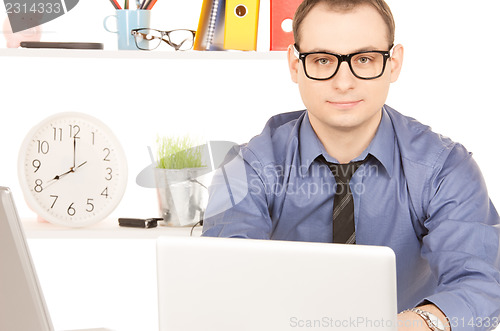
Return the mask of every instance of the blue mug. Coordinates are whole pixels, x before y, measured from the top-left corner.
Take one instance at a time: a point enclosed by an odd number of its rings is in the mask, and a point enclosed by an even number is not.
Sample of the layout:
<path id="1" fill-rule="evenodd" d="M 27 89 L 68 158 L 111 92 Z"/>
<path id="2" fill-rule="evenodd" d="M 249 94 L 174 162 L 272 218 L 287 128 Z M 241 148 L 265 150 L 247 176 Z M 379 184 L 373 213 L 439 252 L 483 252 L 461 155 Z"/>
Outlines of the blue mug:
<path id="1" fill-rule="evenodd" d="M 142 28 L 150 28 L 150 10 L 116 10 L 116 15 L 110 15 L 105 18 L 103 22 L 104 29 L 112 33 L 117 33 L 118 41 L 118 49 L 121 50 L 138 50 L 138 49 L 135 43 L 134 37 L 131 33 L 131 29 Z M 108 20 L 111 16 L 116 18 L 116 31 L 110 30 L 107 25 Z"/>

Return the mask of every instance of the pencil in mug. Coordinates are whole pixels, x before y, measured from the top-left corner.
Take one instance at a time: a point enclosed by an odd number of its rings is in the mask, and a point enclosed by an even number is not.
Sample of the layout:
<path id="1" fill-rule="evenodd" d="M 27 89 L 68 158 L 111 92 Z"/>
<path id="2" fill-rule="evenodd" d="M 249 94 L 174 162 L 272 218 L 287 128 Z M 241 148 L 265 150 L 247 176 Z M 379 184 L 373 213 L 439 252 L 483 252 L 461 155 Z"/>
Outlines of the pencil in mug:
<path id="1" fill-rule="evenodd" d="M 110 0 L 110 1 L 114 7 L 114 8 L 118 10 L 121 9 L 122 9 L 120 5 L 118 4 L 117 0 Z"/>
<path id="2" fill-rule="evenodd" d="M 124 9 L 129 9 L 129 1 L 127 0 L 125 0 L 124 7 Z"/>
<path id="3" fill-rule="evenodd" d="M 153 0 L 147 5 L 146 9 L 148 10 L 151 10 L 157 1 L 158 0 Z"/>

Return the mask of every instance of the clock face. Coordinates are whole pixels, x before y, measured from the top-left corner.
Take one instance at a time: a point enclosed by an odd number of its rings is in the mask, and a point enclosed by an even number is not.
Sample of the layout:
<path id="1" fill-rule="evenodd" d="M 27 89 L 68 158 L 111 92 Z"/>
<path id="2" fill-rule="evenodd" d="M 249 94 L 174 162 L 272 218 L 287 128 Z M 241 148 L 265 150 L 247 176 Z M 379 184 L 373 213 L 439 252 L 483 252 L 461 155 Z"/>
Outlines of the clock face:
<path id="1" fill-rule="evenodd" d="M 114 134 L 100 121 L 88 115 L 80 113 L 60 113 L 46 119 L 32 129 L 26 138 L 20 150 L 18 166 L 20 183 L 28 205 L 42 218 L 52 223 L 76 227 L 92 224 L 102 220 L 111 213 L 120 201 L 125 191 L 127 180 L 127 165 L 124 153 Z"/>

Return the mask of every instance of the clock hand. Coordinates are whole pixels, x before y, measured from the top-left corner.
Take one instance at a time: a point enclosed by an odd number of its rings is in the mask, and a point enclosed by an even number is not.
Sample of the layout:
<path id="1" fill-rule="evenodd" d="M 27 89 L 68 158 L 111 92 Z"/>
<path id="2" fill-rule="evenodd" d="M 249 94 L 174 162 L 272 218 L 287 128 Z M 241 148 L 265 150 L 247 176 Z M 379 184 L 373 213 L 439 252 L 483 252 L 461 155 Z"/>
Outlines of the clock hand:
<path id="1" fill-rule="evenodd" d="M 71 169 L 75 168 L 76 164 L 76 137 L 72 137 L 74 138 L 73 149 L 73 168 Z"/>
<path id="2" fill-rule="evenodd" d="M 51 182 L 53 180 L 58 180 L 62 177 L 70 173 L 74 172 L 73 168 L 73 166 L 70 170 L 62 174 L 58 175 L 56 175 L 52 180 L 51 178 Z"/>
<path id="3" fill-rule="evenodd" d="M 57 182 L 60 178 L 74 171 L 75 170 L 71 169 L 70 170 L 62 174 L 54 176 L 55 177 L 49 180 L 48 181 L 46 185 L 44 185 L 44 189 L 46 189 L 50 186 Z"/>
<path id="4" fill-rule="evenodd" d="M 82 166 L 88 162 L 86 161 L 82 163 L 75 168 L 74 167 L 73 172 L 77 170 L 76 169 L 80 168 Z"/>
<path id="5" fill-rule="evenodd" d="M 73 167 L 68 171 L 62 174 L 54 176 L 54 178 L 50 179 L 44 187 L 44 189 L 48 188 L 50 186 L 55 183 L 59 180 L 66 175 L 74 172 L 79 168 L 87 163 L 87 160 L 76 167 Z"/>
<path id="6" fill-rule="evenodd" d="M 70 173 L 77 171 L 75 170 L 79 168 L 88 162 L 86 161 L 75 167 L 71 167 L 70 170 L 62 174 L 58 175 L 57 175 L 48 182 L 56 180 L 58 180 L 64 176 Z"/>

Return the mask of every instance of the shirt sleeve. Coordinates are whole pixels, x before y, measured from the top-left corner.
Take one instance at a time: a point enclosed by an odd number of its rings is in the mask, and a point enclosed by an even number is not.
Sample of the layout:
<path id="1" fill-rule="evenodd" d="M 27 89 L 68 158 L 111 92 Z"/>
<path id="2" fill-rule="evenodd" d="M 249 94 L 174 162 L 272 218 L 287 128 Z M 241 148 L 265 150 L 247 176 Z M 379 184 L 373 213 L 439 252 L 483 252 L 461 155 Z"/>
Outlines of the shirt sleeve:
<path id="1" fill-rule="evenodd" d="M 272 224 L 268 206 L 265 183 L 261 175 L 262 167 L 260 163 L 251 152 L 244 148 L 234 152 L 223 165 L 219 167 L 215 174 L 209 189 L 209 199 L 205 215 L 202 236 L 221 237 L 249 238 L 256 239 L 270 239 Z"/>
<path id="2" fill-rule="evenodd" d="M 440 157 L 445 159 L 441 166 L 432 173 L 427 189 L 429 200 L 426 219 L 424 225 L 428 232 L 423 238 L 422 256 L 427 259 L 438 284 L 435 293 L 425 298 L 440 308 L 446 315 L 453 331 L 464 330 L 491 330 L 498 326 L 500 312 L 499 233 L 499 216 L 488 196 L 487 188 L 479 168 L 469 153 L 460 145 L 454 145 L 450 151 Z"/>

